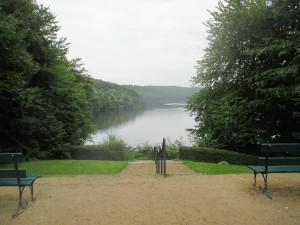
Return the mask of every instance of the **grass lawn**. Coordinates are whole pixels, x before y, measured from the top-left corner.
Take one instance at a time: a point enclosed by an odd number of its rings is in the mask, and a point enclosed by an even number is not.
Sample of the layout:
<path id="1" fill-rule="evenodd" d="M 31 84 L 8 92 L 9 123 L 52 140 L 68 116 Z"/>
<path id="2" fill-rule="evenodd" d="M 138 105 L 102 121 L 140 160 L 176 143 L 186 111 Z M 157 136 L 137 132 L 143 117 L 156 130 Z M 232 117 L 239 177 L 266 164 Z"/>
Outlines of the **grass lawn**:
<path id="1" fill-rule="evenodd" d="M 235 165 L 217 164 L 211 163 L 197 162 L 185 160 L 184 163 L 193 170 L 197 172 L 198 173 L 202 173 L 210 175 L 223 174 L 231 174 L 248 173 L 252 173 L 252 170 L 245 166 Z"/>
<path id="2" fill-rule="evenodd" d="M 27 174 L 34 174 L 43 176 L 58 175 L 68 175 L 91 174 L 116 174 L 123 170 L 128 164 L 126 161 L 110 161 L 88 160 L 46 160 L 42 161 L 32 161 L 26 162 L 19 164 L 19 167 L 27 170 Z M 13 168 L 13 164 L 9 165 L 0 165 L 1 168 L 6 168 L 4 167 Z"/>
<path id="3" fill-rule="evenodd" d="M 39 161 L 31 161 L 18 164 L 20 168 L 26 168 L 27 174 L 31 174 L 44 176 L 59 175 L 73 175 L 96 174 L 116 174 L 120 172 L 128 165 L 128 161 L 111 161 L 89 160 L 43 160 Z M 210 175 L 221 174 L 230 174 L 249 173 L 253 171 L 245 166 L 233 165 L 217 164 L 211 163 L 197 162 L 185 160 L 184 163 L 189 167 L 198 173 L 202 173 Z M 13 168 L 13 164 L 2 164 L 0 168 Z"/>

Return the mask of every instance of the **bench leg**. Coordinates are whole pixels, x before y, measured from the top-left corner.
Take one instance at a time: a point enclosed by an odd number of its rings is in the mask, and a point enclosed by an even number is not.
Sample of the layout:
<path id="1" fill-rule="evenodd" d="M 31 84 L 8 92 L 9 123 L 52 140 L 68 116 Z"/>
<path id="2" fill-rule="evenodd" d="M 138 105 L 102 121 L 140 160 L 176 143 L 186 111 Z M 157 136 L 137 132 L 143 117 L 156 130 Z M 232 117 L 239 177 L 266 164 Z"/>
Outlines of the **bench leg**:
<path id="1" fill-rule="evenodd" d="M 268 183 L 267 185 L 268 177 L 268 173 L 263 174 L 262 172 L 262 174 L 264 181 L 264 190 L 262 192 L 266 194 L 268 198 L 272 199 L 272 198 L 268 192 Z"/>
<path id="2" fill-rule="evenodd" d="M 254 174 L 254 180 L 253 187 L 256 187 L 256 179 L 257 173 L 254 171 L 253 170 Z"/>
<path id="3" fill-rule="evenodd" d="M 22 199 L 23 193 L 25 186 L 21 186 L 20 188 L 19 186 L 19 193 L 18 204 L 17 208 L 15 212 L 12 216 L 14 218 L 17 216 L 21 208 L 22 209 L 24 208 L 22 203 Z"/>
<path id="4" fill-rule="evenodd" d="M 24 209 L 23 202 L 23 193 L 26 186 L 22 186 L 20 187 L 19 188 L 19 195 L 18 204 L 17 208 L 15 212 L 12 216 L 12 218 L 16 218 L 18 216 L 21 209 Z M 29 186 L 31 193 L 31 200 L 34 201 L 35 201 L 35 199 L 33 193 L 34 193 L 33 190 L 33 185 L 31 185 Z"/>
<path id="5" fill-rule="evenodd" d="M 34 201 L 35 201 L 33 188 L 33 184 L 29 186 L 31 193 L 31 200 Z"/>

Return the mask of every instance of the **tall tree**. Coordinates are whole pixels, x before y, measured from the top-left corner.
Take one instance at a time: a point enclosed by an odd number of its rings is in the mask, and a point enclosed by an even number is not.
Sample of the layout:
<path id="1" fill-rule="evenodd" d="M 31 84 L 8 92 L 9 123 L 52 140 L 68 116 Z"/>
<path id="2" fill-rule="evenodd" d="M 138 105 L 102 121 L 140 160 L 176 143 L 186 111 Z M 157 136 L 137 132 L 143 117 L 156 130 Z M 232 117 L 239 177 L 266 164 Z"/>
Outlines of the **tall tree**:
<path id="1" fill-rule="evenodd" d="M 57 39 L 57 33 L 59 28 L 52 13 L 48 9 L 38 5 L 29 0 L 1 0 L 0 5 L 0 117 L 1 122 L 0 129 L 1 151 L 21 151 L 29 157 L 48 158 L 60 158 L 68 156 L 67 146 L 82 143 L 93 129 L 92 103 L 93 95 L 92 85 L 90 79 L 78 60 L 68 60 L 66 56 L 68 49 L 68 45 L 64 39 Z"/>
<path id="2" fill-rule="evenodd" d="M 205 88 L 189 100 L 188 109 L 196 116 L 197 126 L 194 130 L 194 134 L 205 142 L 215 144 L 226 148 L 239 150 L 259 141 L 299 141 L 299 117 L 295 116 L 299 113 L 300 57 L 300 0 L 294 0 L 284 1 L 280 0 L 227 0 L 219 3 L 216 11 L 211 13 L 212 19 L 207 22 L 209 29 L 209 45 L 202 60 L 198 61 L 197 68 L 197 76 L 193 78 L 195 84 Z"/>

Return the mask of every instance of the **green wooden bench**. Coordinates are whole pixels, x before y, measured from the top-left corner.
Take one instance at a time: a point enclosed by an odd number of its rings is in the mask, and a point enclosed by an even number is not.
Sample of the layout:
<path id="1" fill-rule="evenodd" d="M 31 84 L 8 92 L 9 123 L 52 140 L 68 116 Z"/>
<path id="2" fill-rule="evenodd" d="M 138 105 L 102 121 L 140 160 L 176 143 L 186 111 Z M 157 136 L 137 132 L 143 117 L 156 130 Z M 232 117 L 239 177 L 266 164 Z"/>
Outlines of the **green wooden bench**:
<path id="1" fill-rule="evenodd" d="M 0 164 L 6 164 L 11 163 L 13 164 L 12 168 L 0 168 L 0 186 L 15 186 L 19 188 L 18 204 L 17 208 L 15 212 L 12 216 L 14 218 L 19 214 L 20 210 L 24 208 L 22 201 L 23 192 L 25 188 L 25 187 L 29 187 L 31 192 L 31 200 L 33 201 L 35 200 L 33 194 L 33 184 L 36 179 L 41 176 L 36 176 L 30 175 L 29 177 L 26 173 L 26 170 L 22 169 L 19 169 L 18 164 L 18 162 L 24 162 L 24 158 L 22 153 L 0 153 Z"/>
<path id="2" fill-rule="evenodd" d="M 259 158 L 258 165 L 247 166 L 252 169 L 254 173 L 254 182 L 253 186 L 256 186 L 256 177 L 259 172 L 262 175 L 264 180 L 264 187 L 263 192 L 270 198 L 272 198 L 268 192 L 268 173 L 296 173 L 300 172 L 300 157 L 292 156 L 290 154 L 300 153 L 300 143 L 260 143 L 260 152 L 265 153 L 265 156 Z M 274 155 L 278 155 L 275 158 Z"/>

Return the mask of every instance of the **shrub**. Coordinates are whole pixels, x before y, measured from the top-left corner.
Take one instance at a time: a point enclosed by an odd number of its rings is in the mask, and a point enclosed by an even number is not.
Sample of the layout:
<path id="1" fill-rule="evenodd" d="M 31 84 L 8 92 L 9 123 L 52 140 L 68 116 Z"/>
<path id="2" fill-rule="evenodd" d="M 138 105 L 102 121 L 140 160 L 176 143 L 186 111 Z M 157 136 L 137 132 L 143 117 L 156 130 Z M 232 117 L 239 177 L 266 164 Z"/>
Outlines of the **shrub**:
<path id="1" fill-rule="evenodd" d="M 130 154 L 130 159 L 135 160 L 153 160 L 154 158 L 154 147 L 157 148 L 162 147 L 160 146 L 155 146 L 151 145 L 147 142 L 143 143 L 145 144 L 140 144 L 135 147 L 131 149 Z M 173 141 L 175 142 L 171 142 L 170 139 L 167 139 L 166 150 L 166 155 L 167 159 L 178 159 L 179 157 L 179 146 L 181 146 L 182 145 L 180 141 L 178 140 Z"/>
<path id="2" fill-rule="evenodd" d="M 244 165 L 256 164 L 258 159 L 258 157 L 250 155 L 234 152 L 225 150 L 208 148 L 202 147 L 193 147 L 181 146 L 179 150 L 179 158 L 183 160 L 189 160 L 201 162 L 217 163 L 223 161 L 225 161 L 231 164 Z"/>
<path id="3" fill-rule="evenodd" d="M 136 146 L 136 147 L 131 150 L 131 159 L 134 160 L 152 160 L 154 156 L 153 155 L 153 146 L 152 146 L 148 143 L 143 143 L 145 144 L 140 144 Z"/>
<path id="4" fill-rule="evenodd" d="M 123 140 L 118 138 L 114 135 L 109 135 L 107 140 L 106 140 L 101 144 L 95 145 L 91 145 L 73 146 L 71 149 L 71 157 L 72 159 L 91 160 L 112 160 L 119 161 L 128 160 L 129 157 L 128 148 L 126 144 Z"/>

